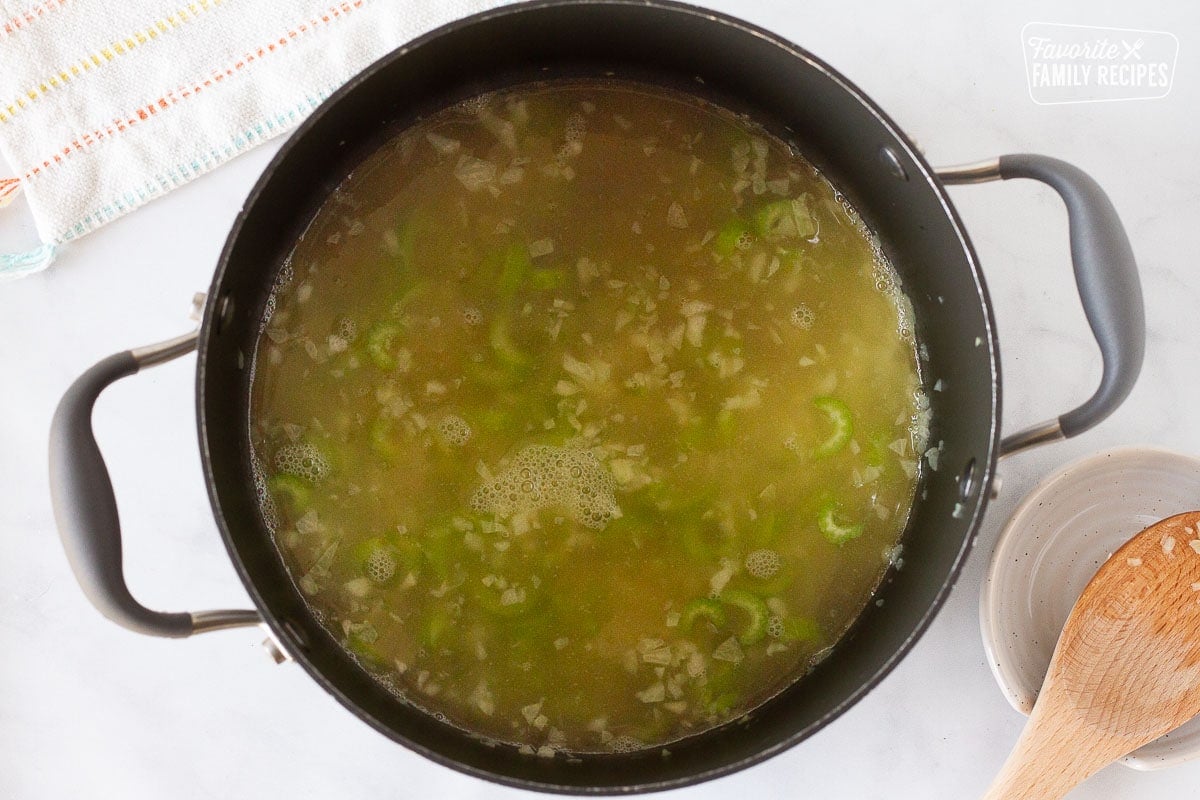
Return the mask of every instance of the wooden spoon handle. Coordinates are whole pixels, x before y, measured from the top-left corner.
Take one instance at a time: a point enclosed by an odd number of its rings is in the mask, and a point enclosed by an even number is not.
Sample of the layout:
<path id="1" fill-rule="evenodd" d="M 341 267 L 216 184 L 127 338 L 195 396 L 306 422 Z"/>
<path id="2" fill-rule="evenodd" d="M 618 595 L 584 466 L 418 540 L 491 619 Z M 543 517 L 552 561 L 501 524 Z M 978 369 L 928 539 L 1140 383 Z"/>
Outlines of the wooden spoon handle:
<path id="1" fill-rule="evenodd" d="M 1134 748 L 1127 743 L 1110 738 L 1091 735 L 1073 716 L 1044 712 L 1040 703 L 1034 709 L 1020 737 L 1001 770 L 982 800 L 1060 800 L 1085 779 Z"/>

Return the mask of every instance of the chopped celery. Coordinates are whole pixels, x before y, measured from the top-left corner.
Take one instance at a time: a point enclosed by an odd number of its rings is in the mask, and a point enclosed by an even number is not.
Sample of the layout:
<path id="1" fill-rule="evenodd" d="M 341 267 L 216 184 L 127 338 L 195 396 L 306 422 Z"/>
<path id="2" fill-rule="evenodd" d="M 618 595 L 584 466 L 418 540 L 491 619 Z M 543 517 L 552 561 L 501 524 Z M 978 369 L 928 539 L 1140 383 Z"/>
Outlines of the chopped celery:
<path id="1" fill-rule="evenodd" d="M 380 416 L 372 423 L 369 430 L 369 439 L 371 450 L 386 461 L 393 461 L 400 453 L 400 447 L 394 436 L 395 425 L 393 418 Z"/>
<path id="2" fill-rule="evenodd" d="M 415 216 L 411 216 L 399 224 L 393 232 L 384 238 L 384 246 L 388 253 L 393 257 L 400 268 L 405 271 L 410 270 L 414 262 L 415 243 L 419 225 Z"/>
<path id="3" fill-rule="evenodd" d="M 436 649 L 454 627 L 454 618 L 450 609 L 436 605 L 425 618 L 422 623 L 420 635 L 423 646 L 430 650 Z"/>
<path id="4" fill-rule="evenodd" d="M 395 350 L 396 341 L 402 333 L 402 327 L 396 322 L 382 321 L 375 324 L 368 333 L 366 345 L 368 354 L 372 362 L 379 368 L 385 370 L 394 370 L 398 364 Z"/>
<path id="5" fill-rule="evenodd" d="M 530 284 L 534 289 L 542 291 L 559 288 L 563 282 L 564 276 L 562 270 L 552 269 L 536 269 L 530 277 Z"/>
<path id="6" fill-rule="evenodd" d="M 823 639 L 823 634 L 815 621 L 809 618 L 799 617 L 786 617 L 782 623 L 782 638 L 786 641 L 807 642 L 820 643 Z"/>
<path id="7" fill-rule="evenodd" d="M 510 321 L 506 315 L 500 314 L 493 319 L 489 329 L 489 341 L 494 353 L 502 364 L 514 370 L 524 370 L 531 362 L 530 356 L 522 350 L 512 340 L 510 328 Z"/>
<path id="8" fill-rule="evenodd" d="M 376 645 L 378 638 L 378 632 L 371 623 L 365 622 L 351 627 L 346 639 L 346 648 L 357 656 L 367 667 L 377 670 L 385 669 L 387 665 L 386 660 Z"/>
<path id="9" fill-rule="evenodd" d="M 398 571 L 403 576 L 411 575 L 415 578 L 420 576 L 423 559 L 423 552 L 419 543 L 412 537 L 407 535 L 391 534 L 386 537 L 390 547 L 397 561 Z"/>
<path id="10" fill-rule="evenodd" d="M 755 212 L 754 219 L 756 233 L 767 241 L 776 242 L 799 238 L 808 239 L 816 233 L 816 226 L 803 199 L 784 199 L 765 203 Z"/>
<path id="11" fill-rule="evenodd" d="M 735 691 L 721 693 L 705 705 L 706 710 L 711 714 L 721 717 L 727 716 L 738 704 L 741 697 L 740 693 Z"/>
<path id="12" fill-rule="evenodd" d="M 853 422 L 850 410 L 844 401 L 834 397 L 817 397 L 812 404 L 827 416 L 832 426 L 832 433 L 814 449 L 814 455 L 818 457 L 826 457 L 840 452 L 849 442 L 853 434 Z"/>
<path id="13" fill-rule="evenodd" d="M 508 389 L 518 386 L 523 381 L 525 376 L 522 371 L 488 362 L 483 363 L 475 362 L 468 362 L 465 368 L 466 374 L 472 381 L 487 387 L 498 389 Z"/>
<path id="14" fill-rule="evenodd" d="M 715 419 L 715 428 L 720 442 L 727 445 L 733 443 L 735 440 L 738 427 L 736 421 L 733 411 L 729 409 L 723 409 L 717 413 Z"/>
<path id="15" fill-rule="evenodd" d="M 520 421 L 511 413 L 501 408 L 482 408 L 468 415 L 468 421 L 472 427 L 489 433 L 498 434 L 515 431 Z"/>
<path id="16" fill-rule="evenodd" d="M 727 606 L 739 610 L 745 621 L 738 636 L 738 641 L 743 645 L 750 646 L 758 643 L 766 636 L 770 613 L 764 601 L 756 595 L 744 590 L 730 589 L 721 593 L 720 600 Z"/>
<path id="17" fill-rule="evenodd" d="M 358 543 L 344 552 L 348 553 L 350 560 L 350 569 L 354 572 L 368 577 L 377 584 L 387 587 L 394 586 L 404 577 L 410 574 L 419 574 L 421 553 L 418 546 L 409 538 L 393 534 L 386 536 L 377 536 Z"/>
<path id="18" fill-rule="evenodd" d="M 862 523 L 848 524 L 839 520 L 837 515 L 838 507 L 835 502 L 830 502 L 823 507 L 818 516 L 818 528 L 828 541 L 836 545 L 841 545 L 860 536 L 863 531 Z"/>
<path id="19" fill-rule="evenodd" d="M 714 253 L 719 256 L 724 257 L 731 255 L 735 250 L 740 249 L 745 238 L 750 232 L 749 228 L 745 222 L 739 218 L 735 217 L 726 223 L 718 232 L 712 244 Z"/>
<path id="20" fill-rule="evenodd" d="M 278 507 L 291 517 L 297 517 L 303 514 L 308 508 L 311 498 L 311 487 L 307 481 L 299 476 L 285 473 L 280 473 L 271 477 L 268 482 L 268 487 Z"/>
<path id="21" fill-rule="evenodd" d="M 695 561 L 714 563 L 729 549 L 726 545 L 724 534 L 713 524 L 699 520 L 681 523 L 681 543 L 686 554 Z"/>
<path id="22" fill-rule="evenodd" d="M 746 541 L 751 548 L 760 548 L 773 547 L 778 541 L 788 524 L 788 515 L 781 511 L 768 511 L 759 513 L 756 518 L 747 526 Z"/>
<path id="23" fill-rule="evenodd" d="M 440 581 L 448 581 L 451 577 L 457 562 L 458 552 L 457 541 L 459 537 L 448 524 L 437 524 L 429 527 L 421 538 L 421 546 L 426 559 L 434 571 Z"/>
<path id="24" fill-rule="evenodd" d="M 498 288 L 501 297 L 510 298 L 517 293 L 527 281 L 533 269 L 532 261 L 525 246 L 518 244 L 513 244 L 506 250 L 501 264 Z"/>
<path id="25" fill-rule="evenodd" d="M 473 596 L 479 607 L 490 615 L 498 617 L 517 617 L 529 612 L 536 604 L 536 591 L 530 586 L 508 586 L 503 589 L 493 586 L 480 585 Z"/>
<path id="26" fill-rule="evenodd" d="M 690 632 L 698 619 L 703 618 L 717 628 L 723 627 L 726 621 L 725 609 L 720 601 L 710 598 L 696 598 L 686 604 L 680 614 L 679 629 L 685 633 Z"/>

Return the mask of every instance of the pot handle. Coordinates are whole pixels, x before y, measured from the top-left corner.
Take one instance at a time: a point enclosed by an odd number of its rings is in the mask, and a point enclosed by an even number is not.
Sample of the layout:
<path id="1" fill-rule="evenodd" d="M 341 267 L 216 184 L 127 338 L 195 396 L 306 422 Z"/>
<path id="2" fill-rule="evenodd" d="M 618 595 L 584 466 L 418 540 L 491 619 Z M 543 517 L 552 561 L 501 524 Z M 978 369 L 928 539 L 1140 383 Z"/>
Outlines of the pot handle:
<path id="1" fill-rule="evenodd" d="M 1145 346 L 1145 312 L 1136 262 L 1125 230 L 1112 203 L 1098 184 L 1082 170 L 1064 161 L 1042 155 L 1014 154 L 983 162 L 935 170 L 939 178 L 946 184 L 976 183 L 1000 179 L 1029 178 L 1048 184 L 1061 196 L 1068 212 L 1070 243 L 1074 273 L 1083 309 L 1104 358 L 1100 385 L 1088 401 L 1061 416 L 1003 438 L 1000 456 L 1009 455 L 1034 445 L 1078 435 L 1098 424 L 1118 408 L 1134 387 L 1142 366 Z"/>
<path id="2" fill-rule="evenodd" d="M 52 506 L 57 526 L 69 563 L 88 600 L 107 618 L 137 633 L 177 638 L 211 630 L 258 624 L 262 620 L 257 611 L 235 610 L 165 613 L 143 607 L 130 593 L 123 576 L 120 522 L 111 481 L 92 429 L 92 412 L 96 399 L 107 386 L 146 367 L 184 355 L 196 347 L 198 333 L 194 332 L 159 344 L 118 353 L 100 361 L 75 380 L 60 401 L 51 424 L 49 446 L 49 474 Z"/>

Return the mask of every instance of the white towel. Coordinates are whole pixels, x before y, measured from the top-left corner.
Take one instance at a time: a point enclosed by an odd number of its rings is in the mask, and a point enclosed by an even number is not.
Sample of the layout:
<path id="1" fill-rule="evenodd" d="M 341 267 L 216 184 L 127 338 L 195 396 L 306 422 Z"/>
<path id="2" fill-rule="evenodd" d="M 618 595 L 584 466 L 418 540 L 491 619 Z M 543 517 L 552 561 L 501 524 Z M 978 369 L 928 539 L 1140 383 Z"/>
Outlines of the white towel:
<path id="1" fill-rule="evenodd" d="M 88 233 L 268 139 L 290 130 L 345 81 L 394 48 L 447 21 L 504 3 L 498 0 L 119 0 L 0 0 L 0 151 L 10 171 L 0 168 L 0 208 L 23 190 L 42 242 L 28 252 L 0 255 L 0 279 L 33 273 L 50 265 L 57 247 Z"/>

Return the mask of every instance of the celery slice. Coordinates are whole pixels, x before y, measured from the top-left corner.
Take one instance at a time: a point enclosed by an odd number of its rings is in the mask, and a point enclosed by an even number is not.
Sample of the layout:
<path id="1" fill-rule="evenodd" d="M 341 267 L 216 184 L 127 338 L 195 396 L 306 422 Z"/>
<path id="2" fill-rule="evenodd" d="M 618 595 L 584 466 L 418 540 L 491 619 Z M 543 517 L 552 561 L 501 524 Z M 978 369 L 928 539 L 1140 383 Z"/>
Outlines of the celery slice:
<path id="1" fill-rule="evenodd" d="M 745 222 L 739 218 L 734 217 L 725 224 L 718 232 L 713 242 L 713 252 L 720 257 L 730 256 L 735 250 L 739 249 L 739 245 L 745 235 L 749 232 L 749 228 Z"/>
<path id="2" fill-rule="evenodd" d="M 846 447 L 852 437 L 854 429 L 852 415 L 849 408 L 844 401 L 834 397 L 818 397 L 813 401 L 813 405 L 827 416 L 832 426 L 832 430 L 828 437 L 814 449 L 814 455 L 818 457 L 826 457 L 836 454 Z"/>
<path id="3" fill-rule="evenodd" d="M 848 524 L 841 521 L 837 517 L 838 505 L 834 502 L 830 502 L 823 507 L 818 516 L 818 528 L 829 542 L 839 546 L 860 536 L 863 531 L 862 523 Z"/>
<path id="4" fill-rule="evenodd" d="M 741 631 L 738 635 L 738 641 L 743 645 L 748 646 L 756 644 L 764 639 L 767 634 L 770 612 L 764 601 L 756 595 L 744 590 L 732 589 L 721 592 L 720 599 L 726 606 L 739 610 L 745 621 Z"/>
<path id="5" fill-rule="evenodd" d="M 368 355 L 373 363 L 379 368 L 385 370 L 392 370 L 396 368 L 397 362 L 394 350 L 396 341 L 402 333 L 402 328 L 398 323 L 382 321 L 375 324 L 368 333 L 366 346 Z"/>
<path id="6" fill-rule="evenodd" d="M 311 501 L 311 487 L 305 479 L 293 474 L 280 473 L 271 477 L 268 482 L 268 487 L 278 507 L 284 510 L 286 514 L 292 517 L 298 517 L 306 511 Z"/>
<path id="7" fill-rule="evenodd" d="M 710 598 L 696 598 L 686 604 L 680 614 L 679 629 L 685 633 L 690 632 L 698 619 L 703 618 L 717 628 L 724 627 L 726 620 L 726 614 L 723 605 L 717 600 Z"/>
<path id="8" fill-rule="evenodd" d="M 801 617 L 788 617 L 783 620 L 781 638 L 787 641 L 820 643 L 823 639 L 823 635 L 817 623 L 812 619 Z"/>
<path id="9" fill-rule="evenodd" d="M 386 461 L 392 461 L 400 454 L 400 448 L 393 435 L 395 426 L 392 418 L 382 416 L 373 421 L 368 432 L 370 446 L 373 451 Z"/>
<path id="10" fill-rule="evenodd" d="M 497 315 L 492 321 L 489 330 L 489 342 L 495 354 L 501 363 L 514 370 L 524 370 L 530 363 L 530 357 L 515 344 L 511 336 L 509 319 L 504 315 Z"/>

